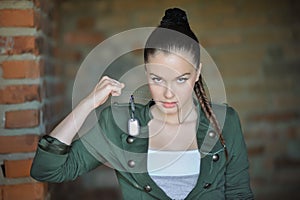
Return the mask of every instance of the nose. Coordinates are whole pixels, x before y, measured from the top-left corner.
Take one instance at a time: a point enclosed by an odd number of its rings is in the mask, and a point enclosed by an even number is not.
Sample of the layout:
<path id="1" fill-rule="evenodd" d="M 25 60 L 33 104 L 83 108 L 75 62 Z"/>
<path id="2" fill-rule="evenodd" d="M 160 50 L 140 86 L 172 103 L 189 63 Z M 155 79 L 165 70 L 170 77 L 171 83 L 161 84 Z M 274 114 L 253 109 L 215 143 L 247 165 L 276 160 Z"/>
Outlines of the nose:
<path id="1" fill-rule="evenodd" d="M 164 94 L 165 98 L 170 99 L 174 97 L 174 94 L 170 86 L 166 86 L 165 89 Z"/>

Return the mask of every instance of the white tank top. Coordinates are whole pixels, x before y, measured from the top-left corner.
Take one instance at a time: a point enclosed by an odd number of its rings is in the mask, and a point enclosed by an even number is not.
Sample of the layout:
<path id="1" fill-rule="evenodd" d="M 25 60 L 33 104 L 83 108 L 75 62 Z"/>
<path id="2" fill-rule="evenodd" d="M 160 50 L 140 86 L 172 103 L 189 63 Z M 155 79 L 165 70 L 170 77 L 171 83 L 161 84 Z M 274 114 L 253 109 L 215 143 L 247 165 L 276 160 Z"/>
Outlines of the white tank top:
<path id="1" fill-rule="evenodd" d="M 171 199 L 175 199 L 177 200 L 186 198 L 187 196 L 195 186 L 197 182 L 200 171 L 201 159 L 200 154 L 198 150 L 178 151 L 160 151 L 148 149 L 148 153 L 147 168 L 150 176 L 153 180 Z"/>

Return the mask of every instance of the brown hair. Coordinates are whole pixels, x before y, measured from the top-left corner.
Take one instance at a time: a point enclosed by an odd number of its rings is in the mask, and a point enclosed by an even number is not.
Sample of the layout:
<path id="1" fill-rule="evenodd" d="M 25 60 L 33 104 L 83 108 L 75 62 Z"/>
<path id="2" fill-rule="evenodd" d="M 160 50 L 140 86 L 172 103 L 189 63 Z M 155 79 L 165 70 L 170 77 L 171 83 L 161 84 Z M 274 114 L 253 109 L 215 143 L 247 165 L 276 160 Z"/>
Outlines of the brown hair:
<path id="1" fill-rule="evenodd" d="M 186 12 L 178 8 L 173 8 L 165 10 L 165 15 L 162 19 L 160 25 L 152 32 L 147 41 L 145 46 L 144 53 L 144 60 L 147 64 L 150 55 L 154 55 L 158 51 L 169 52 L 176 51 L 183 52 L 181 51 L 188 52 L 192 57 L 193 61 L 196 65 L 196 68 L 198 68 L 200 63 L 200 47 L 199 42 L 196 36 L 191 29 L 188 22 Z M 228 159 L 228 154 L 225 143 L 219 123 L 213 111 L 210 103 L 206 95 L 201 74 L 200 75 L 198 80 L 194 86 L 194 90 L 202 109 L 204 112 L 206 117 L 213 126 L 213 127 L 219 136 L 219 139 L 225 150 L 226 159 Z"/>

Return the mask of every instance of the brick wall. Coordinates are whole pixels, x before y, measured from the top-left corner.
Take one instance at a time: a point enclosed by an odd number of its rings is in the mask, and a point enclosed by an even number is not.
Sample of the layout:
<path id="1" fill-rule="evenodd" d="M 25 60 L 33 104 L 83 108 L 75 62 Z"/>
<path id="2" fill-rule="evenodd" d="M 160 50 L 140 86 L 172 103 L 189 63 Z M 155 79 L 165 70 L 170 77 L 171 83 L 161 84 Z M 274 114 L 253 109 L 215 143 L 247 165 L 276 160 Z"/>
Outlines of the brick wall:
<path id="1" fill-rule="evenodd" d="M 131 28 L 157 25 L 166 8 L 177 6 L 181 7 L 188 12 L 191 26 L 198 36 L 202 44 L 214 59 L 223 77 L 229 104 L 238 110 L 242 123 L 249 153 L 251 178 L 251 183 L 257 199 L 279 199 L 300 197 L 298 189 L 300 185 L 300 128 L 300 110 L 298 105 L 300 101 L 298 80 L 300 73 L 299 21 L 300 5 L 298 0 L 281 0 L 276 2 L 269 0 L 255 0 L 249 1 L 239 0 L 219 1 L 190 0 L 178 1 L 166 0 L 162 1 L 156 0 L 151 1 L 113 0 L 111 1 L 90 1 L 89 3 L 81 1 L 65 1 L 59 5 L 62 14 L 60 43 L 65 48 L 72 49 L 68 52 L 69 64 L 65 67 L 71 84 L 81 61 L 94 46 L 102 39 L 101 35 L 108 37 Z M 141 53 L 136 55 L 141 57 Z M 100 181 L 99 185 L 104 184 Z"/>
<path id="2" fill-rule="evenodd" d="M 248 148 L 250 164 L 251 183 L 256 199 L 293 199 L 300 198 L 299 186 L 300 182 L 300 110 L 298 105 L 300 101 L 298 78 L 300 74 L 299 20 L 300 4 L 298 0 L 281 0 L 275 2 L 271 0 L 233 0 L 223 1 L 188 0 L 176 1 L 170 0 L 158 1 L 109 0 L 95 1 L 65 0 L 56 3 L 59 16 L 50 8 L 54 6 L 51 0 L 0 2 L 0 31 L 1 41 L 6 41 L 7 48 L 1 50 L 1 89 L 0 94 L 1 118 L 6 120 L 0 122 L 1 133 L 0 146 L 1 155 L 0 160 L 5 172 L 1 177 L 0 197 L 10 194 L 16 185 L 20 188 L 29 188 L 36 191 L 32 194 L 44 194 L 44 186 L 28 178 L 28 167 L 38 140 L 38 135 L 49 132 L 61 117 L 62 100 L 67 101 L 64 107 L 70 112 L 73 82 L 78 68 L 85 57 L 98 43 L 110 36 L 132 28 L 157 25 L 166 8 L 177 6 L 187 10 L 191 26 L 198 36 L 202 44 L 214 59 L 223 77 L 229 104 L 238 110 L 241 119 Z M 54 185 L 53 194 L 54 199 L 73 199 L 82 195 L 87 199 L 95 199 L 91 193 L 94 189 L 98 191 L 107 185 L 114 186 L 114 179 L 108 184 L 109 177 L 114 177 L 105 169 L 101 168 L 71 183 Z M 24 166 L 21 170 L 8 169 L 13 165 Z M 135 54 L 132 59 L 141 61 L 141 54 Z M 63 99 L 60 95 L 65 86 L 66 92 Z M 1 20 L 8 15 L 13 15 L 7 20 Z M 62 72 L 65 76 L 62 83 L 60 78 Z M 102 195 L 95 193 L 98 198 Z M 6 119 L 17 119 L 11 121 Z M 57 27 L 60 32 L 56 32 Z"/>
<path id="3" fill-rule="evenodd" d="M 0 4 L 0 108 L 0 163 L 1 167 L 0 172 L 0 200 L 14 200 L 18 199 L 29 200 L 46 199 L 48 195 L 47 184 L 37 182 L 30 178 L 30 169 L 35 150 L 40 136 L 50 131 L 57 122 L 62 116 L 62 111 L 63 102 L 61 96 L 63 89 L 60 74 L 61 72 L 58 59 L 54 57 L 58 30 L 57 21 L 58 13 L 54 9 L 56 5 L 55 1 L 47 0 L 34 0 L 24 1 L 1 1 Z"/>

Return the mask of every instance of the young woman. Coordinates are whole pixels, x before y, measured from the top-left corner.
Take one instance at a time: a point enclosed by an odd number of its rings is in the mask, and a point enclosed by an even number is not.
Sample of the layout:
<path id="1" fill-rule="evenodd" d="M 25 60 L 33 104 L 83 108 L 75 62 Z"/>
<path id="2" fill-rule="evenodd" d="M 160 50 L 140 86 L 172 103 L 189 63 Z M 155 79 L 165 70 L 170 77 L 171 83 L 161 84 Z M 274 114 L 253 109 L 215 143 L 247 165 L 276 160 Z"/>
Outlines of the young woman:
<path id="1" fill-rule="evenodd" d="M 88 143 L 81 139 L 73 141 L 73 139 L 91 111 L 104 104 L 110 96 L 119 96 L 125 85 L 106 76 L 101 79 L 92 93 L 81 101 L 77 106 L 51 133 L 40 140 L 31 171 L 32 177 L 40 181 L 57 182 L 72 180 L 106 162 L 115 169 L 124 199 L 235 199 L 254 199 L 249 182 L 247 153 L 238 116 L 234 109 L 226 105 L 215 105 L 213 111 L 212 104 L 207 100 L 201 76 L 200 46 L 197 38 L 190 28 L 185 12 L 177 8 L 167 10 L 158 28 L 154 30 L 148 39 L 144 51 L 145 71 L 150 92 L 153 99 L 146 105 L 136 104 L 117 106 L 117 120 L 114 114 L 113 106 L 104 109 L 99 117 L 99 128 L 95 136 L 101 138 L 98 149 L 101 159 L 86 148 Z M 223 126 L 221 126 L 216 113 L 225 108 L 226 116 Z M 118 126 L 121 123 L 126 123 L 129 119 L 129 133 Z M 89 140 L 88 135 L 85 141 Z"/>

